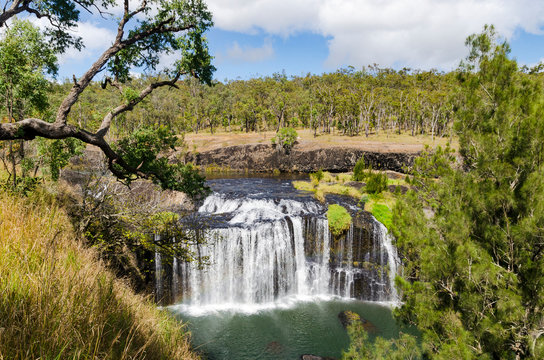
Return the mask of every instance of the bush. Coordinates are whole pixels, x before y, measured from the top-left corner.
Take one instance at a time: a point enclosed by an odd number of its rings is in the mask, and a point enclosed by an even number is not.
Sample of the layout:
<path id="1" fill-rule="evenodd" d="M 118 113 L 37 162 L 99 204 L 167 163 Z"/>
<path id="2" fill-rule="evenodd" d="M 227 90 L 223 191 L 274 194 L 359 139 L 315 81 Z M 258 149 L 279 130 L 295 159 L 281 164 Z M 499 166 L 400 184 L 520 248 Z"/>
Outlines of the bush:
<path id="1" fill-rule="evenodd" d="M 327 217 L 329 225 L 330 230 L 333 235 L 338 236 L 345 232 L 345 231 L 349 230 L 351 224 L 352 218 L 348 211 L 343 207 L 337 204 L 333 204 L 329 206 L 327 213 Z"/>
<path id="2" fill-rule="evenodd" d="M 353 180 L 356 181 L 364 181 L 367 176 L 366 172 L 365 171 L 365 166 L 364 157 L 361 157 L 357 162 L 353 170 Z"/>
<path id="3" fill-rule="evenodd" d="M 388 183 L 388 178 L 386 174 L 379 172 L 375 173 L 369 172 L 367 178 L 366 192 L 372 194 L 378 194 L 387 189 Z"/>
<path id="4" fill-rule="evenodd" d="M 320 182 L 324 177 L 324 174 L 321 168 L 317 172 L 313 173 L 310 174 L 310 178 L 313 180 L 314 179 L 318 181 L 316 182 Z"/>
<path id="5" fill-rule="evenodd" d="M 298 134 L 295 129 L 288 127 L 280 129 L 276 135 L 276 137 L 272 138 L 272 144 L 277 144 L 283 148 L 287 152 L 289 152 L 295 144 L 298 137 Z"/>

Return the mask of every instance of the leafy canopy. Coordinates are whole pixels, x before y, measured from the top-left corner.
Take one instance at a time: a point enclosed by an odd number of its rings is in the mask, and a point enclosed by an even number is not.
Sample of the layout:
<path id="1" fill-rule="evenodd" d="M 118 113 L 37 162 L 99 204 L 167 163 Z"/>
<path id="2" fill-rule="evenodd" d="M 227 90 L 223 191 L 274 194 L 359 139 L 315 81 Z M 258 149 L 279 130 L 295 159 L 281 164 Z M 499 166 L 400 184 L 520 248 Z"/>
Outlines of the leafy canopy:
<path id="1" fill-rule="evenodd" d="M 130 167 L 136 168 L 143 172 L 153 174 L 151 180 L 165 189 L 181 191 L 185 193 L 194 199 L 209 194 L 209 188 L 205 184 L 205 178 L 198 173 L 191 165 L 185 165 L 178 162 L 170 162 L 168 157 L 164 156 L 165 152 L 174 150 L 179 140 L 166 126 L 160 126 L 155 128 L 149 127 L 145 127 L 137 130 L 127 137 L 122 139 L 115 144 L 115 151 L 127 162 Z M 125 173 L 125 180 L 128 184 L 136 178 L 129 173 Z M 124 172 L 123 168 L 113 164 L 117 171 Z"/>

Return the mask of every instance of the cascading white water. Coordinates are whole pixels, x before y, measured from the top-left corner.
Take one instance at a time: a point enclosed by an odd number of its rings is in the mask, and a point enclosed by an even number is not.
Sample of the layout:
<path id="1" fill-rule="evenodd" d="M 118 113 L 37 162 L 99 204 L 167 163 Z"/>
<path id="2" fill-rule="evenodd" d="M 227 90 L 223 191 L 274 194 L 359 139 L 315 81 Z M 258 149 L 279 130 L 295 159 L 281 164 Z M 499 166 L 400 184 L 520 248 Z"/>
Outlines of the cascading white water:
<path id="1" fill-rule="evenodd" d="M 175 300 L 179 294 L 187 305 L 259 304 L 268 303 L 290 296 L 334 295 L 381 301 L 397 301 L 397 294 L 393 284 L 397 266 L 396 253 L 385 227 L 377 221 L 371 224 L 371 244 L 368 251 L 360 250 L 356 261 L 353 247 L 363 234 L 352 225 L 346 235 L 334 240 L 330 234 L 324 206 L 314 201 L 232 198 L 216 193 L 208 197 L 198 211 L 203 216 L 225 216 L 223 226 L 208 232 L 209 243 L 199 248 L 199 254 L 207 259 L 208 264 L 200 268 L 194 263 L 182 263 L 175 260 L 172 271 L 172 295 Z M 389 266 L 389 271 L 375 271 L 380 267 Z M 373 260 L 378 265 L 369 267 Z M 364 286 L 358 282 L 368 282 Z M 158 279 L 157 286 L 163 283 Z"/>
<path id="2" fill-rule="evenodd" d="M 155 253 L 155 286 L 156 294 L 157 298 L 161 297 L 163 292 L 163 286 L 162 279 L 163 275 L 162 262 L 161 253 L 157 251 Z M 160 235 L 156 234 L 154 236 L 154 241 L 156 242 L 160 240 Z"/>
<path id="3" fill-rule="evenodd" d="M 391 292 L 389 297 L 391 301 L 396 303 L 401 301 L 400 300 L 395 284 L 395 278 L 397 274 L 398 265 L 400 261 L 397 255 L 396 248 L 392 244 L 392 237 L 385 226 L 381 223 L 376 220 L 377 226 L 378 224 L 379 234 L 383 247 L 385 247 L 388 258 L 388 262 L 389 269 L 388 273 L 390 288 L 389 286 Z"/>

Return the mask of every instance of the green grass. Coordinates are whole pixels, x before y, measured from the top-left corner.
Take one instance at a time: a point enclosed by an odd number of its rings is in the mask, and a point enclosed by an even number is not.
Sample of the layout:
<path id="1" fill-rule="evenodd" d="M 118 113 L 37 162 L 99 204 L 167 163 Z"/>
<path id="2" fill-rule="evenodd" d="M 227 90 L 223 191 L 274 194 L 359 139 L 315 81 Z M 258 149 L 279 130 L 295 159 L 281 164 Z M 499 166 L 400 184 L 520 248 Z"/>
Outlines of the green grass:
<path id="1" fill-rule="evenodd" d="M 92 250 L 84 247 L 75 237 L 70 221 L 62 207 L 51 197 L 38 191 L 29 198 L 23 199 L 0 192 L 0 315 L 0 359 L 195 359 L 199 357 L 190 349 L 188 335 L 183 326 L 158 308 L 148 299 L 134 294 L 128 285 L 110 273 Z"/>
<path id="2" fill-rule="evenodd" d="M 391 227 L 392 221 L 392 211 L 387 205 L 378 203 L 374 204 L 371 211 L 372 215 L 388 229 L 392 228 Z"/>
<path id="3" fill-rule="evenodd" d="M 352 218 L 345 208 L 337 204 L 333 204 L 328 207 L 327 216 L 330 230 L 333 235 L 338 236 L 350 229 Z"/>

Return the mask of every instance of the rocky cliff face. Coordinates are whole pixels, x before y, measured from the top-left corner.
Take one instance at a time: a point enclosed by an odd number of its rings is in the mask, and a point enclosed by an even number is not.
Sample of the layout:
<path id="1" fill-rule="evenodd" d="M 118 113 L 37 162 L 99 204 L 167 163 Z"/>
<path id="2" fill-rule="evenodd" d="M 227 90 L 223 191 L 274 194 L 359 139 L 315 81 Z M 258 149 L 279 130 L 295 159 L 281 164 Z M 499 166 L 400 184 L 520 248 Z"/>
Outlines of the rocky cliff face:
<path id="1" fill-rule="evenodd" d="M 418 153 L 408 153 L 370 152 L 358 149 L 338 147 L 326 148 L 315 150 L 300 150 L 295 146 L 288 155 L 283 149 L 270 145 L 261 144 L 257 145 L 244 145 L 221 148 L 199 153 L 188 153 L 185 160 L 203 167 L 218 166 L 235 170 L 247 170 L 253 172 L 270 172 L 276 169 L 285 172 L 300 172 L 305 173 L 314 172 L 320 169 L 333 172 L 344 172 L 351 171 L 358 159 L 364 156 L 366 164 L 371 164 L 374 169 L 405 172 L 405 168 L 410 167 Z"/>

